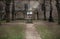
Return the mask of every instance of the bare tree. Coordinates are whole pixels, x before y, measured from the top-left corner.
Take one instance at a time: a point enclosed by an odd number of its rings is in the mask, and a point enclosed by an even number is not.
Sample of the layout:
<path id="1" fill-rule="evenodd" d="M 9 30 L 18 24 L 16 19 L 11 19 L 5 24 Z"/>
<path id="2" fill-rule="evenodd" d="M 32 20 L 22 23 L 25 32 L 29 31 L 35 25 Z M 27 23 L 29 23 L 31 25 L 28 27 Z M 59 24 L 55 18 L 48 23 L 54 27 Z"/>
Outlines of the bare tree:
<path id="1" fill-rule="evenodd" d="M 6 22 L 9 22 L 10 20 L 10 6 L 11 0 L 5 0 L 5 4 L 6 4 L 5 8 L 6 16 Z"/>
<path id="2" fill-rule="evenodd" d="M 14 0 L 12 0 L 12 20 L 15 20 L 15 4 Z"/>
<path id="3" fill-rule="evenodd" d="M 52 11 L 52 2 L 51 4 L 52 0 L 50 0 L 50 11 L 49 22 L 53 22 Z"/>
<path id="4" fill-rule="evenodd" d="M 58 24 L 60 24 L 60 0 L 56 0 L 56 5 L 58 13 Z"/>
<path id="5" fill-rule="evenodd" d="M 0 0 L 0 25 L 1 23 L 2 17 L 2 13 L 3 7 L 2 0 Z"/>
<path id="6" fill-rule="evenodd" d="M 37 20 L 39 20 L 39 13 L 37 9 Z"/>
<path id="7" fill-rule="evenodd" d="M 45 0 L 44 0 L 42 5 L 42 9 L 44 12 L 44 20 L 46 20 L 46 11 Z"/>

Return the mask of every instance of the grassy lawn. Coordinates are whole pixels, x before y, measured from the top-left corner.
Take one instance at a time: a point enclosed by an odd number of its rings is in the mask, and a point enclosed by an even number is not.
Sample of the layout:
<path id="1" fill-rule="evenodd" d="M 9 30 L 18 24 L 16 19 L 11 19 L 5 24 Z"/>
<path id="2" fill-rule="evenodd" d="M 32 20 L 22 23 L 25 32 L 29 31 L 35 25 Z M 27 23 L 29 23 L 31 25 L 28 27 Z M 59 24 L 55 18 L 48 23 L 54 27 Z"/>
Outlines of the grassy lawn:
<path id="1" fill-rule="evenodd" d="M 24 33 L 25 35 L 24 31 L 25 27 L 23 26 L 26 26 L 22 24 L 18 25 L 19 24 L 15 25 L 9 26 L 11 25 L 7 26 L 0 26 L 0 39 L 24 39 Z"/>
<path id="2" fill-rule="evenodd" d="M 39 33 L 40 34 L 42 39 L 60 39 L 60 26 L 58 26 L 54 25 L 56 26 L 50 25 L 51 26 L 47 25 L 36 25 L 36 28 Z"/>

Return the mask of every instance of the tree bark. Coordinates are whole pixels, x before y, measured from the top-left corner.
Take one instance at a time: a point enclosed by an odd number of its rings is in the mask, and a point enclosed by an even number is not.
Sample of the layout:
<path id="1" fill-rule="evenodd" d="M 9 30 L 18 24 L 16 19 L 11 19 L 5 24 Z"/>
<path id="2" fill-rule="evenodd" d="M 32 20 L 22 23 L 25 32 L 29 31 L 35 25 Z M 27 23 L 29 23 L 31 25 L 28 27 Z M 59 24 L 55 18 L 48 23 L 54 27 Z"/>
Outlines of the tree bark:
<path id="1" fill-rule="evenodd" d="M 56 0 L 56 5 L 58 13 L 58 24 L 60 24 L 60 5 L 59 0 Z"/>
<path id="2" fill-rule="evenodd" d="M 46 20 L 46 9 L 45 4 L 45 0 L 44 1 L 43 5 L 44 15 L 44 20 Z"/>
<path id="3" fill-rule="evenodd" d="M 55 22 L 53 21 L 52 12 L 52 2 L 51 4 L 52 0 L 50 0 L 50 11 L 49 22 Z"/>
<path id="4" fill-rule="evenodd" d="M 15 5 L 14 0 L 12 0 L 12 4 L 13 2 L 12 7 L 12 21 L 16 20 L 15 19 Z"/>
<path id="5" fill-rule="evenodd" d="M 10 22 L 10 3 L 6 2 L 5 10 L 6 14 L 6 22 Z"/>
<path id="6" fill-rule="evenodd" d="M 1 24 L 2 19 L 2 15 L 3 7 L 2 0 L 0 0 L 0 26 Z"/>
<path id="7" fill-rule="evenodd" d="M 37 10 L 37 20 L 39 20 L 39 15 Z"/>

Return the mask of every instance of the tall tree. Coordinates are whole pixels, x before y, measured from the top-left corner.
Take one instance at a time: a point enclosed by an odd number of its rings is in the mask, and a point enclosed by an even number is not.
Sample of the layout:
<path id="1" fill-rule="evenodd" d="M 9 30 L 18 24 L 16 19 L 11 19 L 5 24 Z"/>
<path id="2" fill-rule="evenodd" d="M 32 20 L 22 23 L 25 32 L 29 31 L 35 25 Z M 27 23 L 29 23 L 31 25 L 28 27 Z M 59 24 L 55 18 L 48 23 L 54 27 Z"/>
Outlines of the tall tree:
<path id="1" fill-rule="evenodd" d="M 24 6 L 25 10 L 24 11 L 25 13 L 23 14 L 27 15 L 28 8 L 28 4 L 25 4 Z"/>
<path id="2" fill-rule="evenodd" d="M 46 9 L 45 4 L 45 0 L 43 0 L 42 9 L 44 12 L 44 20 L 46 20 Z"/>
<path id="3" fill-rule="evenodd" d="M 0 23 L 1 25 L 2 15 L 3 7 L 2 0 L 0 0 Z"/>
<path id="4" fill-rule="evenodd" d="M 52 2 L 51 4 L 52 0 L 50 0 L 50 11 L 49 22 L 53 22 L 52 11 Z"/>
<path id="5" fill-rule="evenodd" d="M 5 8 L 6 16 L 6 22 L 9 22 L 10 20 L 10 6 L 11 0 L 5 0 L 5 4 L 6 4 Z"/>
<path id="6" fill-rule="evenodd" d="M 56 5 L 58 13 L 58 24 L 60 24 L 60 0 L 56 0 Z"/>
<path id="7" fill-rule="evenodd" d="M 37 20 L 39 20 L 39 14 L 37 9 Z"/>
<path id="8" fill-rule="evenodd" d="M 14 14 L 15 10 L 15 4 L 14 0 L 12 0 L 12 20 L 15 20 L 15 12 Z"/>

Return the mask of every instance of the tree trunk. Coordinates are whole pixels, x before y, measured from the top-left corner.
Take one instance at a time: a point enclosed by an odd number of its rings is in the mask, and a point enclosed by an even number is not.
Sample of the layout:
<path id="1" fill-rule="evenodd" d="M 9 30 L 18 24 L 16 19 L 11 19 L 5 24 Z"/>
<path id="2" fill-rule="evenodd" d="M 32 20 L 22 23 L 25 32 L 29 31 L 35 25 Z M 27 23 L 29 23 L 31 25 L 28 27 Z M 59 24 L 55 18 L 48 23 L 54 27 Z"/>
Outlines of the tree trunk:
<path id="1" fill-rule="evenodd" d="M 0 26 L 1 24 L 2 19 L 2 15 L 3 7 L 2 0 L 0 0 Z"/>
<path id="2" fill-rule="evenodd" d="M 10 22 L 10 3 L 8 3 L 6 2 L 5 10 L 6 12 L 6 22 Z"/>
<path id="3" fill-rule="evenodd" d="M 60 9 L 58 12 L 58 24 L 60 24 Z"/>
<path id="4" fill-rule="evenodd" d="M 50 0 L 50 11 L 49 22 L 53 22 L 52 11 L 52 2 L 51 4 L 52 0 Z"/>
<path id="5" fill-rule="evenodd" d="M 59 0 L 56 0 L 56 5 L 58 13 L 58 24 L 60 24 L 60 5 Z"/>
<path id="6" fill-rule="evenodd" d="M 37 20 L 39 20 L 38 10 L 37 13 Z"/>
<path id="7" fill-rule="evenodd" d="M 45 4 L 45 0 L 44 1 L 43 5 L 44 15 L 44 20 L 46 20 L 46 9 Z"/>
<path id="8" fill-rule="evenodd" d="M 14 0 L 11 2 L 13 2 L 12 7 L 12 21 L 15 20 L 15 12 L 14 14 L 15 10 L 15 5 Z"/>

